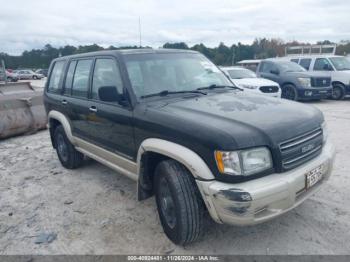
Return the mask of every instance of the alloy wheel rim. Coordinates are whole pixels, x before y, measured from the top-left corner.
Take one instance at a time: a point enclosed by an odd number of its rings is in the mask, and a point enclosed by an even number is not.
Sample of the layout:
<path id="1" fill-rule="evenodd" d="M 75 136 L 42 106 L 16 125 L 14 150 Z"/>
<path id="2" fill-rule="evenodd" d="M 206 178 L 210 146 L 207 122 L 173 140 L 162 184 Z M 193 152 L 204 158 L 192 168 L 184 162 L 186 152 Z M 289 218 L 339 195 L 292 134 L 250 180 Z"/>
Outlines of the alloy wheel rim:
<path id="1" fill-rule="evenodd" d="M 67 161 L 68 159 L 68 149 L 63 137 L 62 134 L 59 134 L 57 140 L 57 149 L 60 156 L 63 161 Z"/>
<path id="2" fill-rule="evenodd" d="M 334 99 L 338 99 L 341 95 L 341 93 L 339 89 L 338 88 L 334 88 L 336 89 L 333 89 L 333 97 Z"/>
<path id="3" fill-rule="evenodd" d="M 295 93 L 293 89 L 292 88 L 288 88 L 285 90 L 286 98 L 290 100 L 295 100 Z"/>
<path id="4" fill-rule="evenodd" d="M 170 189 L 168 181 L 163 177 L 160 182 L 160 201 L 161 211 L 165 219 L 168 226 L 173 229 L 174 228 L 176 224 L 176 220 L 175 205 Z"/>

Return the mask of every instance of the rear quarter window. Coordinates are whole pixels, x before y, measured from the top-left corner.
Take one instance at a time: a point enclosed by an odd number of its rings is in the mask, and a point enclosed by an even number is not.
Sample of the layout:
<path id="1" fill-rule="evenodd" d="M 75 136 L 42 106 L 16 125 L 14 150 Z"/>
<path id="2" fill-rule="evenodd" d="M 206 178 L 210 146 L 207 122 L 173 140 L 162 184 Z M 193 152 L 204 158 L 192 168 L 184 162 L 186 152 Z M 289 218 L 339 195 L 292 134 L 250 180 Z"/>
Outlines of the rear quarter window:
<path id="1" fill-rule="evenodd" d="M 50 76 L 48 86 L 48 90 L 49 92 L 58 93 L 61 91 L 61 88 L 59 84 L 60 82 L 60 80 L 63 74 L 63 72 L 65 61 L 58 61 L 54 63 L 51 75 Z"/>

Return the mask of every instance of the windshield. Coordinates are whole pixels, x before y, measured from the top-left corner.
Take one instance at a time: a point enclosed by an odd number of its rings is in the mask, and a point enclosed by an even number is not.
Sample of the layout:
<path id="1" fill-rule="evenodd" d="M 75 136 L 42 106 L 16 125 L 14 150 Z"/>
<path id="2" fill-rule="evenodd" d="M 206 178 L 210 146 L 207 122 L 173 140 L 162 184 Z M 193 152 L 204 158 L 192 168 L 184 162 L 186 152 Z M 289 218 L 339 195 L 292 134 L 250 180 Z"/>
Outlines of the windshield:
<path id="1" fill-rule="evenodd" d="M 173 92 L 192 91 L 204 87 L 212 85 L 222 86 L 227 85 L 232 86 L 232 84 L 216 66 L 201 54 L 191 53 L 175 53 L 171 54 L 167 53 L 160 54 L 148 54 L 126 55 L 125 57 L 127 70 L 131 84 L 136 95 L 139 98 L 164 91 Z"/>
<path id="2" fill-rule="evenodd" d="M 294 62 L 290 62 L 285 61 L 287 62 L 279 62 L 278 65 L 279 65 L 282 72 L 305 72 L 306 70 L 306 69 L 299 65 Z"/>
<path id="3" fill-rule="evenodd" d="M 230 78 L 235 79 L 251 78 L 255 78 L 257 77 L 255 73 L 250 70 L 246 69 L 230 69 L 225 71 L 229 72 L 228 73 L 230 77 Z"/>
<path id="4" fill-rule="evenodd" d="M 341 71 L 346 70 L 350 70 L 350 60 L 344 57 L 332 57 L 330 59 L 332 63 L 336 69 L 336 70 Z"/>

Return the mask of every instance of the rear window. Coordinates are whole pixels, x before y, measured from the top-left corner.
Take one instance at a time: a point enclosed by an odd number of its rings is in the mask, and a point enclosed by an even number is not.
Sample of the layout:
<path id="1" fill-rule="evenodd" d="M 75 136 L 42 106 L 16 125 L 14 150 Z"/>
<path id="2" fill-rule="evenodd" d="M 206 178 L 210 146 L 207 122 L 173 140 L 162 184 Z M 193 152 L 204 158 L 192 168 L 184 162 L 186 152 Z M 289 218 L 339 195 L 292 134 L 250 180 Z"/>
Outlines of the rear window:
<path id="1" fill-rule="evenodd" d="M 65 61 L 56 61 L 54 65 L 52 71 L 49 81 L 48 86 L 48 91 L 51 92 L 58 93 L 60 92 L 60 88 L 59 83 L 63 73 L 63 70 Z"/>
<path id="2" fill-rule="evenodd" d="M 89 77 L 92 63 L 93 59 L 85 59 L 83 60 L 79 60 L 77 63 L 74 75 L 72 89 L 72 96 L 87 98 L 88 91 Z"/>

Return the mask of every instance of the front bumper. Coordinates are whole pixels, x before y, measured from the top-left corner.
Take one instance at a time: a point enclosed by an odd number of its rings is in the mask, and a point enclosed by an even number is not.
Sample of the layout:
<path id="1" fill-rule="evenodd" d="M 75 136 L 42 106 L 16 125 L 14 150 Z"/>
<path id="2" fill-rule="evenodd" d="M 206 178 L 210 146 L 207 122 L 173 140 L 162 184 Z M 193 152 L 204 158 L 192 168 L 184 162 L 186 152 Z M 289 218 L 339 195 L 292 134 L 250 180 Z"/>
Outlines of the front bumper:
<path id="1" fill-rule="evenodd" d="M 269 93 L 263 92 L 259 89 L 249 89 L 245 88 L 246 92 L 252 93 L 253 94 L 257 94 L 266 96 L 273 97 L 281 98 L 281 90 L 280 87 L 278 91 Z"/>
<path id="2" fill-rule="evenodd" d="M 216 222 L 240 226 L 257 224 L 269 220 L 282 214 L 296 207 L 318 190 L 327 181 L 330 176 L 333 166 L 335 150 L 329 141 L 324 146 L 322 152 L 319 156 L 299 167 L 287 172 L 272 174 L 265 177 L 237 184 L 232 184 L 215 181 L 204 181 L 196 180 L 198 186 L 211 216 Z M 321 165 L 323 165 L 323 179 L 306 191 L 306 181 L 305 174 Z"/>
<path id="3" fill-rule="evenodd" d="M 298 91 L 298 98 L 301 100 L 323 99 L 325 99 L 331 96 L 332 94 L 332 87 L 329 87 L 325 88 L 300 88 Z"/>

